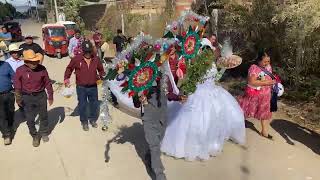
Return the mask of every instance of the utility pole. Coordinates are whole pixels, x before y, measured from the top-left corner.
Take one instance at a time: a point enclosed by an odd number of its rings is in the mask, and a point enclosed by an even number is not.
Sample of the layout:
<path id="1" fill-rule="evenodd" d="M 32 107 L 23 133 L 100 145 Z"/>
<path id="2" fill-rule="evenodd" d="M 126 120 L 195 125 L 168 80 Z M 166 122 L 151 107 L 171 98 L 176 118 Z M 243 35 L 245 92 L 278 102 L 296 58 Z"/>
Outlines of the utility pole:
<path id="1" fill-rule="evenodd" d="M 58 15 L 58 13 L 57 0 L 54 0 L 55 9 L 56 19 L 56 23 L 58 20 L 59 13 Z"/>
<path id="2" fill-rule="evenodd" d="M 122 28 L 122 32 L 124 35 L 124 27 L 125 29 L 124 24 L 124 16 L 122 12 L 121 16 Z"/>
<path id="3" fill-rule="evenodd" d="M 29 15 L 31 18 L 32 14 L 32 11 L 31 0 L 28 1 L 29 11 Z"/>
<path id="4" fill-rule="evenodd" d="M 40 21 L 39 14 L 38 5 L 38 3 L 39 5 L 38 0 L 35 0 L 36 13 L 36 17 L 38 21 Z"/>

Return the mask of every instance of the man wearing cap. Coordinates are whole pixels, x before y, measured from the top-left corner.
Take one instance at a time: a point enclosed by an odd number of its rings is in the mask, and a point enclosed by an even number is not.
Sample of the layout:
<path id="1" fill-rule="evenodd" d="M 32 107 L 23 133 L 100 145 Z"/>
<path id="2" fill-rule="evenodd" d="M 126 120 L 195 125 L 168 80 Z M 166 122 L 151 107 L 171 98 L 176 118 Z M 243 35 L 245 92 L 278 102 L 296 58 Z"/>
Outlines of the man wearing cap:
<path id="1" fill-rule="evenodd" d="M 97 80 L 101 79 L 105 76 L 105 72 L 102 64 L 99 59 L 94 52 L 92 43 L 89 41 L 84 41 L 82 44 L 82 48 L 83 54 L 78 55 L 71 59 L 70 63 L 67 67 L 65 72 L 64 79 L 65 86 L 70 86 L 70 78 L 73 71 L 75 70 L 76 78 L 76 83 L 77 87 L 76 87 L 78 99 L 78 103 L 80 115 L 80 120 L 84 131 L 89 131 L 89 121 L 93 128 L 97 128 L 98 126 L 96 122 L 98 118 L 98 105 L 99 107 L 98 97 Z M 89 104 L 90 110 L 90 116 L 88 117 L 86 109 L 88 103 Z"/>
<path id="2" fill-rule="evenodd" d="M 25 64 L 17 69 L 16 74 L 14 80 L 14 85 L 16 96 L 16 101 L 19 106 L 23 106 L 27 113 L 25 114 L 28 127 L 30 133 L 33 138 L 33 146 L 37 148 L 40 144 L 41 137 L 44 142 L 49 141 L 49 126 L 48 122 L 47 99 L 50 105 L 54 104 L 53 103 L 53 90 L 51 82 L 47 71 L 45 67 L 39 64 L 42 58 L 43 58 L 41 53 L 36 53 L 30 49 L 23 51 L 24 60 Z M 39 131 L 38 132 L 35 126 L 35 119 L 37 115 L 39 115 L 40 125 Z"/>
<path id="3" fill-rule="evenodd" d="M 4 140 L 4 144 L 6 145 L 10 145 L 11 143 L 11 137 L 13 132 L 14 112 L 15 108 L 14 107 L 14 102 L 15 100 L 14 95 L 12 91 L 13 90 L 12 81 L 14 76 L 14 72 L 9 63 L 2 61 L 0 61 L 0 80 L 1 78 L 0 85 L 0 127 L 2 127 L 2 133 Z"/>
<path id="4" fill-rule="evenodd" d="M 22 48 L 23 51 L 28 50 L 33 50 L 33 52 L 37 53 L 35 54 L 40 53 L 42 55 L 40 60 L 40 64 L 42 64 L 44 57 L 44 53 L 45 55 L 44 51 L 39 44 L 35 43 L 34 44 L 33 37 L 34 36 L 28 35 L 25 37 L 25 43 L 21 44 L 19 48 Z"/>

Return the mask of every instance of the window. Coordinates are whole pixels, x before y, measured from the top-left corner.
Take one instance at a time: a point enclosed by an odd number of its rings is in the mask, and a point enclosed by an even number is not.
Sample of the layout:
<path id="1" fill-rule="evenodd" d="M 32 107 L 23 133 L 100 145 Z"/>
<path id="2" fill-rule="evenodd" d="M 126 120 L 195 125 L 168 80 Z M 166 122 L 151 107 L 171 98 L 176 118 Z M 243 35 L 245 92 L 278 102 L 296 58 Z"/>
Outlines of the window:
<path id="1" fill-rule="evenodd" d="M 50 37 L 55 36 L 65 36 L 66 35 L 65 30 L 64 28 L 50 28 L 52 29 L 48 29 L 49 35 Z"/>
<path id="2" fill-rule="evenodd" d="M 69 30 L 77 29 L 77 28 L 76 24 L 64 24 L 64 25 L 68 31 Z"/>

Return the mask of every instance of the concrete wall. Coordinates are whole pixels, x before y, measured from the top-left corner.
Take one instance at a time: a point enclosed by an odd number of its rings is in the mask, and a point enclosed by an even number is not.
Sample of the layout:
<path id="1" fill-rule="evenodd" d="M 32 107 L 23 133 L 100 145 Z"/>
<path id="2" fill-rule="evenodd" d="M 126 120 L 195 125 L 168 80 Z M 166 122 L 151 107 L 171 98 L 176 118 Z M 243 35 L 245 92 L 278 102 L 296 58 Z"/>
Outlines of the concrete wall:
<path id="1" fill-rule="evenodd" d="M 92 5 L 82 6 L 80 10 L 80 15 L 84 22 L 86 26 L 86 28 L 90 29 L 94 27 L 95 27 L 96 23 L 102 18 L 105 12 L 106 6 L 106 4 L 94 4 L 96 5 Z"/>

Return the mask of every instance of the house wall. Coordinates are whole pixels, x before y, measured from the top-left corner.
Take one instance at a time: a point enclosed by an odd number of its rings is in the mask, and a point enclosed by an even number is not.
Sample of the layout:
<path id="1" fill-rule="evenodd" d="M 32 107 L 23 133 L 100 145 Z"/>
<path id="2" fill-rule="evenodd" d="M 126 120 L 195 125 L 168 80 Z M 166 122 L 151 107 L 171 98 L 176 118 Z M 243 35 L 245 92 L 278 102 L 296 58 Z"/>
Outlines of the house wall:
<path id="1" fill-rule="evenodd" d="M 190 10 L 191 8 L 191 6 L 194 1 L 195 0 L 177 0 L 175 1 L 175 5 L 176 15 L 179 16 L 180 16 L 182 12 L 186 10 Z"/>

